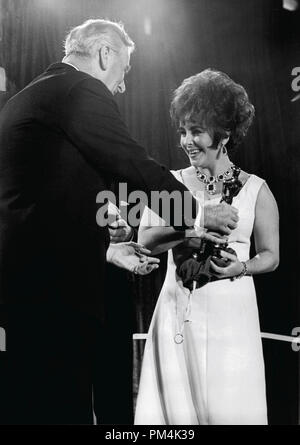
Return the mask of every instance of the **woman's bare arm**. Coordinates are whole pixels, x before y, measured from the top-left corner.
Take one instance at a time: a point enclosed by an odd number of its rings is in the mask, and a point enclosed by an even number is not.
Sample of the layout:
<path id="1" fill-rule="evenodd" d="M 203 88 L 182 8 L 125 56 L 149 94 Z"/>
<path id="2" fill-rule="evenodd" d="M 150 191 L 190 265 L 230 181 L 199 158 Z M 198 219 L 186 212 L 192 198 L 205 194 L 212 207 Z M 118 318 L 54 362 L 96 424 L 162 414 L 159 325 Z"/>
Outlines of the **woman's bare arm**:
<path id="1" fill-rule="evenodd" d="M 256 255 L 246 263 L 249 274 L 253 275 L 272 271 L 276 269 L 279 263 L 279 216 L 277 204 L 275 199 L 267 184 L 263 184 L 259 192 L 257 199 L 255 211 L 254 235 Z"/>
<path id="2" fill-rule="evenodd" d="M 199 231 L 195 231 L 194 229 L 187 229 L 185 232 L 177 231 L 171 227 L 158 227 L 144 226 L 139 228 L 138 242 L 150 250 L 152 255 L 157 255 L 175 247 L 180 244 L 183 244 L 185 248 L 199 249 L 203 240 L 211 241 L 211 242 L 221 244 L 226 242 L 227 238 L 219 234 L 211 232 L 207 232 L 203 229 Z"/>
<path id="3" fill-rule="evenodd" d="M 138 237 L 138 243 L 141 244 L 151 251 L 151 255 L 156 255 L 164 252 L 172 248 L 181 243 L 185 240 L 185 231 L 177 231 L 172 227 L 159 227 L 143 226 L 139 228 Z"/>

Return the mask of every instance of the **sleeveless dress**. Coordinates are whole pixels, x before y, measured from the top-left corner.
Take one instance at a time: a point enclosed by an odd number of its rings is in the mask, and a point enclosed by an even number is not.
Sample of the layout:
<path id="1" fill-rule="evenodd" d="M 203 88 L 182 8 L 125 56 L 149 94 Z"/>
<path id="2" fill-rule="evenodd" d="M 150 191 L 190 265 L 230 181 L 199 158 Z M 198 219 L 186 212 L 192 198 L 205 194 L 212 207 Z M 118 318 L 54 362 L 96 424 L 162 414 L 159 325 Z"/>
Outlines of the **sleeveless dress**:
<path id="1" fill-rule="evenodd" d="M 210 425 L 267 424 L 267 415 L 264 366 L 257 302 L 253 279 L 250 275 L 234 281 L 227 279 L 212 282 L 192 292 L 182 286 L 182 282 L 176 274 L 176 269 L 171 249 L 168 253 L 168 265 L 166 277 L 152 319 L 145 348 L 135 415 L 135 424 L 152 425 Z M 256 199 L 264 180 L 252 174 L 231 204 L 239 210 L 239 219 L 238 226 L 229 236 L 229 246 L 235 250 L 240 261 L 249 260 L 250 238 L 254 225 Z M 148 207 L 144 212 L 141 224 L 150 225 L 148 221 L 163 222 Z M 175 171 L 173 176 L 182 181 L 179 171 Z M 221 201 L 219 197 L 210 201 L 215 204 Z"/>

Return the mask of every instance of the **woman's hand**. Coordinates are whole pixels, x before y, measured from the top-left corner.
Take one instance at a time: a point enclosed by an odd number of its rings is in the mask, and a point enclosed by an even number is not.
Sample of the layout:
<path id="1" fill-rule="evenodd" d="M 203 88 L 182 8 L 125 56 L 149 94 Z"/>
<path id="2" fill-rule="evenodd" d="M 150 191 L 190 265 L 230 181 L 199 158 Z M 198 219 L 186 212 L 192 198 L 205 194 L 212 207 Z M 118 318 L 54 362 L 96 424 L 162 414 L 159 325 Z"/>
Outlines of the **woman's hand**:
<path id="1" fill-rule="evenodd" d="M 150 273 L 154 270 L 158 268 L 160 260 L 156 258 L 148 256 L 151 252 L 138 243 L 132 242 L 126 243 L 110 244 L 106 254 L 107 261 L 119 267 L 139 275 L 146 275 Z"/>
<path id="2" fill-rule="evenodd" d="M 221 250 L 220 254 L 222 258 L 227 259 L 228 263 L 228 265 L 224 267 L 219 267 L 213 260 L 213 259 L 217 257 L 212 257 L 212 259 L 210 262 L 212 271 L 213 271 L 213 275 L 217 277 L 218 279 L 227 278 L 233 277 L 238 275 L 242 272 L 243 268 L 243 264 L 238 260 L 237 256 L 227 252 Z"/>

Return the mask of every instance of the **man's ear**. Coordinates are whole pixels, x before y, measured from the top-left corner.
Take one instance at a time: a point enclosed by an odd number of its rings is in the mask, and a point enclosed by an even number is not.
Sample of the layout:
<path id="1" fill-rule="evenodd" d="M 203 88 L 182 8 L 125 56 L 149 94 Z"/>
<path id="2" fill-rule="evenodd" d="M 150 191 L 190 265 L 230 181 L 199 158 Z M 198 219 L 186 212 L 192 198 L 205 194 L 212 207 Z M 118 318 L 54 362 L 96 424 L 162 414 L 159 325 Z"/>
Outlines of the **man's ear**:
<path id="1" fill-rule="evenodd" d="M 99 51 L 99 64 L 100 68 L 104 71 L 106 71 L 108 66 L 109 50 L 110 49 L 106 46 L 102 46 Z"/>

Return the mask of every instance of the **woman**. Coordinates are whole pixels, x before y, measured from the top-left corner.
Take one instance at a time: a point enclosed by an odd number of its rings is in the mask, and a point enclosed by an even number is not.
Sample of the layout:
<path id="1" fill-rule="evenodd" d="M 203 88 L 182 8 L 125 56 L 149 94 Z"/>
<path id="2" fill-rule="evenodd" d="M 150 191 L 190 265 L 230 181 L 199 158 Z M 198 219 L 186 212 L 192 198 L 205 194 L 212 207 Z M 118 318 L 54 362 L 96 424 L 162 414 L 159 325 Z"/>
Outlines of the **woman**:
<path id="1" fill-rule="evenodd" d="M 228 261 L 225 267 L 218 266 L 214 257 L 210 263 L 210 271 L 216 279 L 201 287 L 192 291 L 185 287 L 177 274 L 173 252 L 169 250 L 167 275 L 153 316 L 145 349 L 135 420 L 135 424 L 267 424 L 264 367 L 259 321 L 255 290 L 252 275 L 273 271 L 279 264 L 278 210 L 275 200 L 265 181 L 255 175 L 241 171 L 239 177 L 242 187 L 231 204 L 239 210 L 239 226 L 230 233 L 228 244 L 237 254 L 222 252 L 222 257 Z M 235 169 L 229 158 L 230 150 L 237 145 L 245 135 L 253 119 L 254 109 L 244 88 L 237 84 L 224 73 L 212 70 L 206 70 L 185 80 L 175 92 L 171 106 L 171 116 L 179 126 L 181 146 L 189 158 L 191 166 L 183 170 L 173 172 L 193 193 L 203 195 L 206 202 L 216 204 L 220 201 L 224 180 L 231 178 Z M 163 223 L 149 209 L 144 212 L 138 240 L 155 254 L 176 246 L 176 250 L 190 248 L 192 254 L 199 245 L 200 241 L 187 235 L 184 239 L 170 227 L 162 227 Z M 255 241 L 256 255 L 249 259 L 250 237 L 253 231 Z"/>

